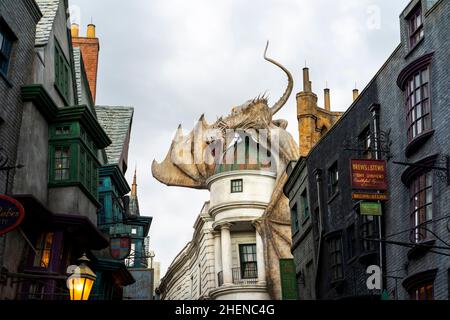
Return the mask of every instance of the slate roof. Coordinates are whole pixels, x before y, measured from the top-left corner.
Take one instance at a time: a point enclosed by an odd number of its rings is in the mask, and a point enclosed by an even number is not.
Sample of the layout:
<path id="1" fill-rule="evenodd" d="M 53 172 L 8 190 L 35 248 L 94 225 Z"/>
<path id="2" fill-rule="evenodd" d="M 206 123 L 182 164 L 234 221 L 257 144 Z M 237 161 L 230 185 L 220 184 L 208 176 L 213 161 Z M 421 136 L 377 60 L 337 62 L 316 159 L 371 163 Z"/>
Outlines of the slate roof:
<path id="1" fill-rule="evenodd" d="M 76 83 L 77 95 L 78 103 L 81 103 L 82 99 L 82 70 L 81 63 L 82 61 L 81 56 L 81 52 L 80 48 L 76 47 L 74 49 L 73 47 L 74 67 L 75 71 Z"/>
<path id="2" fill-rule="evenodd" d="M 100 124 L 112 141 L 112 144 L 105 149 L 108 160 L 108 164 L 118 164 L 122 153 L 127 135 L 131 125 L 134 111 L 134 107 L 112 106 L 96 106 L 95 108 L 98 120 Z"/>
<path id="3" fill-rule="evenodd" d="M 35 46 L 43 46 L 47 44 L 53 27 L 54 22 L 57 12 L 59 6 L 60 0 L 35 0 L 39 7 L 43 15 L 37 25 L 36 29 L 36 33 Z"/>

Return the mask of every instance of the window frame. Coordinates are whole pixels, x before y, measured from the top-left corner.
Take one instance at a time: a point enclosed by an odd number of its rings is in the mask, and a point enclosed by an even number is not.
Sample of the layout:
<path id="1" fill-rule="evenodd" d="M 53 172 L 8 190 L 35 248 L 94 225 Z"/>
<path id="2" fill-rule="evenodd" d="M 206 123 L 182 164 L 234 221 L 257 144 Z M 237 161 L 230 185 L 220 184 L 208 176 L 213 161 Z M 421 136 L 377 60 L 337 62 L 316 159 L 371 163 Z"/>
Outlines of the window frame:
<path id="1" fill-rule="evenodd" d="M 233 193 L 243 193 L 243 179 L 234 179 L 230 181 L 230 192 Z"/>
<path id="2" fill-rule="evenodd" d="M 342 236 L 338 235 L 328 239 L 328 246 L 330 261 L 330 272 L 331 282 L 333 283 L 344 279 L 344 270 L 343 253 L 343 249 Z"/>
<path id="3" fill-rule="evenodd" d="M 257 256 L 257 254 L 256 243 L 249 243 L 245 244 L 239 244 L 239 264 L 241 276 L 241 279 L 256 279 L 258 275 Z M 251 255 L 253 260 L 248 261 L 244 259 L 244 255 Z M 243 252 L 244 247 L 245 248 L 249 248 L 250 247 L 252 248 L 251 252 Z M 245 269 L 247 265 L 253 265 L 254 267 L 249 270 Z"/>
<path id="4" fill-rule="evenodd" d="M 423 300 L 434 300 L 434 280 L 432 281 L 428 281 L 424 283 L 419 284 L 408 290 L 408 292 L 410 300 L 422 301 Z"/>
<path id="5" fill-rule="evenodd" d="M 44 232 L 39 234 L 36 240 L 36 252 L 33 259 L 32 265 L 36 268 L 49 269 L 52 261 L 53 246 L 55 238 L 55 232 Z M 49 236 L 51 241 L 48 242 L 48 238 Z M 49 247 L 46 246 L 49 243 Z"/>
<path id="6" fill-rule="evenodd" d="M 58 92 L 61 96 L 67 105 L 69 101 L 70 87 L 70 81 L 71 69 L 70 64 L 68 60 L 65 55 L 63 50 L 57 39 L 55 37 L 55 51 L 54 60 L 55 74 L 54 72 L 55 78 L 54 85 Z"/>
<path id="7" fill-rule="evenodd" d="M 292 235 L 294 235 L 298 233 L 300 229 L 298 215 L 298 207 L 296 202 L 290 209 L 291 213 L 291 229 Z"/>
<path id="8" fill-rule="evenodd" d="M 17 40 L 17 38 L 13 32 L 10 28 L 2 18 L 0 18 L 0 35 L 2 36 L 0 46 L 0 72 L 3 76 L 7 78 L 10 68 L 13 54 L 14 44 Z"/>
<path id="9" fill-rule="evenodd" d="M 360 157 L 364 159 L 372 159 L 374 158 L 373 141 L 374 143 L 372 131 L 370 125 L 369 125 L 359 134 L 358 139 L 361 149 L 360 154 L 361 152 Z"/>
<path id="10" fill-rule="evenodd" d="M 54 165 L 52 170 L 53 178 L 52 180 L 58 183 L 71 181 L 72 177 L 72 172 L 71 174 L 72 166 L 72 156 L 73 152 L 70 144 L 56 144 L 53 149 L 53 161 Z M 57 155 L 58 149 L 67 149 L 67 156 L 62 156 L 58 157 Z M 63 172 L 67 172 L 68 175 L 66 179 L 63 176 Z M 61 168 L 58 168 L 58 160 L 62 161 L 61 162 Z M 67 166 L 64 168 L 64 159 Z M 58 179 L 58 170 L 60 174 Z"/>
<path id="11" fill-rule="evenodd" d="M 424 37 L 424 17 L 422 7 L 420 2 L 411 12 L 406 18 L 407 22 L 408 32 L 408 44 L 410 50 L 414 48 Z M 420 19 L 420 24 L 417 24 L 419 17 Z"/>
<path id="12" fill-rule="evenodd" d="M 406 110 L 407 136 L 409 142 L 410 142 L 432 129 L 431 96 L 430 98 L 431 88 L 431 69 L 429 64 L 428 64 L 412 72 L 407 79 L 404 92 L 405 98 L 404 98 Z M 427 75 L 425 80 L 424 73 Z"/>
<path id="13" fill-rule="evenodd" d="M 301 207 L 303 220 L 306 221 L 311 215 L 309 208 L 308 193 L 309 192 L 305 189 L 301 194 L 300 197 L 301 201 Z"/>
<path id="14" fill-rule="evenodd" d="M 327 173 L 328 183 L 328 197 L 331 198 L 336 195 L 339 191 L 339 170 L 338 163 L 336 160 L 328 169 Z"/>
<path id="15" fill-rule="evenodd" d="M 412 179 L 409 185 L 409 199 L 410 205 L 409 209 L 410 213 L 411 241 L 414 243 L 418 243 L 432 239 L 432 237 L 426 229 L 422 229 L 423 227 L 432 228 L 433 214 L 433 202 L 434 198 L 433 185 L 433 175 L 432 171 L 426 171 L 418 175 Z M 431 212 L 427 212 L 429 208 Z"/>

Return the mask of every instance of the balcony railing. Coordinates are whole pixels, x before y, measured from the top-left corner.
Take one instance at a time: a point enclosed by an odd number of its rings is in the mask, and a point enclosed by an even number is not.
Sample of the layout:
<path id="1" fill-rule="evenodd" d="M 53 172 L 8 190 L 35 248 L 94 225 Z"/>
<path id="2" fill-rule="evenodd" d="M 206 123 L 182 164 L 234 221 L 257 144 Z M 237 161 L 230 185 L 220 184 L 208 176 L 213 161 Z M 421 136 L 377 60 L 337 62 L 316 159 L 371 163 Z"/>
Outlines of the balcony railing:
<path id="1" fill-rule="evenodd" d="M 242 285 L 250 285 L 257 284 L 257 277 L 258 277 L 256 268 L 252 270 L 248 270 L 248 269 L 243 272 L 242 273 L 241 268 L 233 268 L 232 271 L 232 278 L 233 284 Z M 221 271 L 217 274 L 218 278 L 218 283 L 219 287 L 223 285 L 223 271 Z"/>
<path id="2" fill-rule="evenodd" d="M 232 269 L 232 273 L 233 283 L 236 284 L 256 284 L 257 282 L 257 270 L 256 265 L 254 269 L 241 270 L 241 268 L 234 268 Z"/>

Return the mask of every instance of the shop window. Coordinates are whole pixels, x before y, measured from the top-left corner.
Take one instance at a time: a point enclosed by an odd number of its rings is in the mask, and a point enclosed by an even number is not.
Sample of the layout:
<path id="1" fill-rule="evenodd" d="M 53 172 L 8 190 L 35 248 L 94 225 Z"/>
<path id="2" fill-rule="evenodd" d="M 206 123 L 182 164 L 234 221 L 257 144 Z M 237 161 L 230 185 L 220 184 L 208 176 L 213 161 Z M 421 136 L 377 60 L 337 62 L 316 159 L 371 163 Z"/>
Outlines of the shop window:
<path id="1" fill-rule="evenodd" d="M 37 242 L 36 243 L 36 252 L 34 261 L 33 266 L 47 269 L 49 266 L 51 258 L 51 254 L 54 235 L 53 233 L 42 233 L 38 238 Z"/>
<path id="2" fill-rule="evenodd" d="M 376 235 L 375 232 L 375 221 L 373 216 L 367 216 L 363 215 L 365 216 L 361 216 L 361 234 L 363 238 L 362 240 L 361 238 L 361 248 L 362 252 L 366 253 L 372 251 L 373 251 L 377 248 L 375 247 L 376 243 L 375 242 L 370 240 L 365 240 L 368 239 L 374 239 Z"/>
<path id="3" fill-rule="evenodd" d="M 433 283 L 427 283 L 415 287 L 413 288 L 409 291 L 410 299 L 413 300 L 434 300 L 434 287 Z"/>

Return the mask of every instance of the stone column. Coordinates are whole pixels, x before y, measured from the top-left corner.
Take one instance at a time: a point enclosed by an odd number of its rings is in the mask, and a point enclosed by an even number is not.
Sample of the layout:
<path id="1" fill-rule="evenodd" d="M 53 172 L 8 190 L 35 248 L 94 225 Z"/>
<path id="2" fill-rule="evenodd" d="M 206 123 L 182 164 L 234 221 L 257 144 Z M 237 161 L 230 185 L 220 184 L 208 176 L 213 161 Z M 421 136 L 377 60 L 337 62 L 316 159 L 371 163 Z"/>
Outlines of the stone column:
<path id="1" fill-rule="evenodd" d="M 261 236 L 258 231 L 257 229 L 256 232 L 256 248 L 257 262 L 258 280 L 258 284 L 262 285 L 266 285 L 266 273 L 265 266 L 264 249 L 264 245 L 263 240 Z"/>
<path id="2" fill-rule="evenodd" d="M 222 259 L 221 240 L 221 236 L 219 232 L 215 232 L 213 233 L 214 239 L 214 248 L 215 268 L 215 278 L 216 286 L 219 287 L 218 277 L 218 273 L 223 270 L 222 269 Z"/>
<path id="3" fill-rule="evenodd" d="M 232 278 L 232 255 L 231 240 L 231 236 L 230 232 L 231 224 L 225 224 L 221 226 L 221 246 L 222 260 L 223 282 L 224 285 L 230 285 L 233 283 Z"/>

